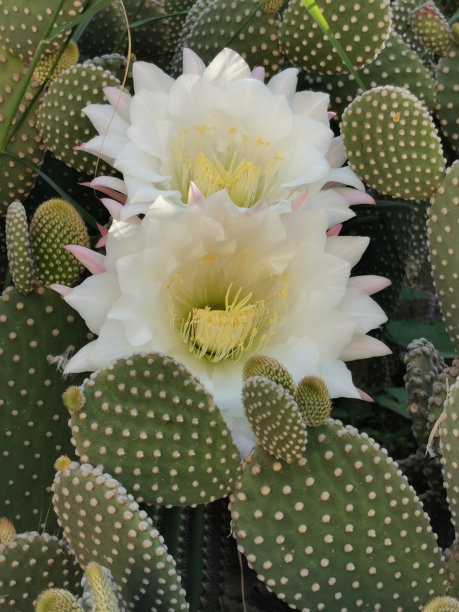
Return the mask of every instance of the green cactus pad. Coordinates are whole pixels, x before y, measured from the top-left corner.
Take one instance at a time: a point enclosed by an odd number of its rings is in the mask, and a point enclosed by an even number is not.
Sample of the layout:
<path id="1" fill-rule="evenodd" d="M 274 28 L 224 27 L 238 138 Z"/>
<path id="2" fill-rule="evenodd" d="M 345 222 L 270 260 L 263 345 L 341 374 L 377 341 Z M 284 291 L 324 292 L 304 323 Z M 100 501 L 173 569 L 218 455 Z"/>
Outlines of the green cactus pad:
<path id="1" fill-rule="evenodd" d="M 104 369 L 96 372 L 83 382 L 81 390 L 85 397 L 85 404 L 82 409 L 71 414 L 71 427 L 74 444 L 82 462 L 103 463 L 106 470 L 118 476 L 139 501 L 164 505 L 198 505 L 226 496 L 232 488 L 239 469 L 240 459 L 239 453 L 215 403 L 199 382 L 182 364 L 162 354 L 146 354 L 118 360 Z"/>
<path id="2" fill-rule="evenodd" d="M 38 167 L 42 162 L 44 145 L 35 126 L 38 102 L 33 102 L 33 98 L 37 93 L 38 83 L 31 83 L 28 87 L 12 123 L 15 133 L 9 140 L 6 146 L 7 151 L 20 159 L 16 159 L 0 152 L 0 216 L 4 213 L 8 205 L 15 200 L 24 200 L 29 193 L 34 183 L 36 173 L 19 160 L 22 159 Z M 14 101 L 14 95 L 21 80 L 26 74 L 27 66 L 18 59 L 0 47 L 0 124 L 8 113 Z"/>
<path id="3" fill-rule="evenodd" d="M 150 0 L 140 3 L 136 0 L 127 0 L 125 4 L 130 23 L 147 19 L 155 19 L 132 29 L 131 34 L 132 52 L 140 59 L 152 62 L 169 72 L 177 42 L 187 15 L 182 12 L 192 7 L 194 0 L 161 0 L 161 2 Z"/>
<path id="4" fill-rule="evenodd" d="M 277 37 L 279 22 L 277 14 L 266 12 L 260 6 L 259 0 L 235 0 L 231 2 L 224 0 L 214 0 L 201 3 L 201 11 L 190 12 L 190 21 L 185 21 L 184 27 L 189 31 L 186 36 L 181 38 L 173 63 L 173 70 L 175 74 L 180 71 L 182 59 L 182 51 L 184 47 L 193 49 L 205 63 L 209 63 L 224 47 L 229 47 L 241 55 L 251 67 L 264 66 L 267 77 L 271 76 L 279 71 L 283 63 L 283 59 L 278 47 Z"/>
<path id="5" fill-rule="evenodd" d="M 81 575 L 80 568 L 76 564 L 65 543 L 61 541 L 56 537 L 48 534 L 34 531 L 18 534 L 14 540 L 6 543 L 0 543 L 0 610 L 4 609 L 20 611 L 32 610 L 33 603 L 44 589 L 55 587 L 79 590 Z"/>
<path id="6" fill-rule="evenodd" d="M 452 516 L 452 521 L 455 527 L 456 533 L 456 539 L 459 539 L 459 481 L 458 477 L 459 469 L 459 376 L 449 390 L 444 406 L 444 413 L 439 417 L 440 433 L 440 448 L 442 456 L 441 462 L 448 502 Z"/>
<path id="7" fill-rule="evenodd" d="M 437 85 L 437 104 L 435 109 L 441 128 L 442 132 L 456 152 L 459 153 L 459 108 L 458 93 L 459 69 L 459 45 L 453 45 L 445 56 L 440 59 L 436 75 Z"/>
<path id="8" fill-rule="evenodd" d="M 281 363 L 274 359 L 259 355 L 253 355 L 245 362 L 242 375 L 243 381 L 255 376 L 261 376 L 269 379 L 281 386 L 291 395 L 294 396 L 295 392 L 295 385 L 291 375 Z"/>
<path id="9" fill-rule="evenodd" d="M 426 54 L 426 49 L 414 32 L 411 26 L 411 13 L 423 4 L 425 0 L 394 0 L 391 2 L 392 22 L 393 28 L 400 34 L 407 44 L 421 57 L 429 64 L 432 58 L 432 54 Z"/>
<path id="10" fill-rule="evenodd" d="M 276 460 L 258 446 L 251 452 L 231 499 L 233 528 L 239 549 L 267 586 L 290 605 L 304 611 L 321 610 L 395 610 L 411 612 L 431 597 L 445 593 L 447 583 L 441 554 L 421 504 L 394 461 L 369 437 L 335 420 L 310 431 L 306 456 L 291 464 Z"/>
<path id="11" fill-rule="evenodd" d="M 388 0 L 368 0 L 364 2 L 353 2 L 345 3 L 339 0 L 323 0 L 318 6 L 336 38 L 344 49 L 354 68 L 359 69 L 373 60 L 382 49 L 390 31 L 390 6 Z M 339 74 L 349 72 L 328 38 L 322 31 L 317 23 L 309 14 L 302 2 L 295 0 L 290 0 L 283 16 L 279 31 L 279 41 L 280 47 L 290 61 L 306 70 L 311 70 L 323 74 Z"/>
<path id="12" fill-rule="evenodd" d="M 95 157 L 84 152 L 74 149 L 75 146 L 89 140 L 97 134 L 87 117 L 83 114 L 82 110 L 86 105 L 106 102 L 103 89 L 108 86 L 120 86 L 120 81 L 111 73 L 91 64 L 78 64 L 61 73 L 50 85 L 49 89 L 41 99 L 37 126 L 45 143 L 58 159 L 80 172 L 84 172 L 88 174 L 94 173 L 96 166 L 96 161 Z M 99 171 L 103 171 L 105 166 L 99 163 Z"/>
<path id="13" fill-rule="evenodd" d="M 57 526 L 55 516 L 50 511 L 51 499 L 49 488 L 54 474 L 53 463 L 58 455 L 64 453 L 72 454 L 66 411 L 62 405 L 61 396 L 67 385 L 52 358 L 62 355 L 70 346 L 81 345 L 88 336 L 87 328 L 83 320 L 53 291 L 42 288 L 27 295 L 22 295 L 15 289 L 9 288 L 0 299 L 0 404 L 0 442 L 1 462 L 0 497 L 0 515 L 12 520 L 18 532 L 45 528 L 52 533 Z"/>
<path id="14" fill-rule="evenodd" d="M 120 40 L 120 38 L 126 31 L 126 24 L 122 5 L 118 2 L 114 1 L 100 10 L 92 17 L 79 40 L 78 45 L 82 54 L 87 57 L 91 58 L 98 55 L 109 53 L 113 50 L 114 42 Z M 122 3 L 127 7 L 128 3 L 126 1 Z"/>
<path id="15" fill-rule="evenodd" d="M 268 379 L 260 376 L 255 376 L 244 382 L 242 390 L 242 399 L 246 416 L 259 444 L 272 456 L 290 463 L 302 456 L 306 449 L 307 437 L 306 426 L 295 399 L 283 387 Z"/>
<path id="16" fill-rule="evenodd" d="M 72 205 L 63 199 L 55 198 L 42 203 L 36 210 L 30 224 L 30 240 L 32 245 L 33 253 L 38 273 L 43 284 L 47 285 L 55 283 L 71 286 L 77 281 L 83 271 L 84 267 L 73 254 L 63 248 L 67 245 L 78 245 L 89 248 L 89 238 L 85 223 L 80 215 Z"/>
<path id="17" fill-rule="evenodd" d="M 435 286 L 447 332 L 457 351 L 459 351 L 459 313 L 457 308 L 459 291 L 459 278 L 458 274 L 459 264 L 459 194 L 458 190 L 459 182 L 459 164 L 457 160 L 448 170 L 437 192 L 431 199 L 431 205 L 428 211 L 428 230 L 431 267 Z"/>
<path id="18" fill-rule="evenodd" d="M 162 537 L 144 511 L 139 510 L 139 506 L 119 482 L 99 468 L 94 468 L 90 465 L 73 462 L 56 474 L 53 485 L 53 505 L 66 539 L 80 564 L 86 566 L 92 561 L 102 564 L 109 569 L 119 590 L 123 606 L 147 612 L 163 612 L 184 610 L 188 609 L 175 567 L 175 562 L 168 552 Z"/>
<path id="19" fill-rule="evenodd" d="M 7 248 L 7 253 L 10 271 L 13 282 L 18 291 L 25 294 L 30 293 L 33 289 L 36 278 L 36 272 L 29 237 L 28 226 L 26 213 L 23 205 L 19 202 L 14 202 L 7 208 L 5 232 Z"/>
<path id="20" fill-rule="evenodd" d="M 420 59 L 395 31 L 391 31 L 390 36 L 386 41 L 383 49 L 371 63 L 357 71 L 362 80 L 368 88 L 374 88 L 378 86 L 389 85 L 403 88 L 408 90 L 426 105 L 430 111 L 434 108 L 436 96 L 436 85 L 432 74 Z M 346 106 L 350 104 L 356 96 L 362 94 L 363 90 L 357 84 L 355 78 L 352 74 L 344 75 L 322 75 L 310 72 L 311 88 L 326 91 L 330 94 L 330 109 L 341 116 Z"/>
<path id="21" fill-rule="evenodd" d="M 415 36 L 419 39 L 420 43 L 433 53 L 440 55 L 445 55 L 452 43 L 452 33 L 447 21 L 441 12 L 432 0 L 426 0 L 428 1 L 416 8 L 410 14 L 410 24 Z"/>
<path id="22" fill-rule="evenodd" d="M 15 0 L 0 0 L 0 44 L 7 48 L 10 53 L 25 61 L 32 58 L 47 29 L 54 10 L 54 5 L 46 0 L 35 0 L 31 2 L 19 2 Z M 82 11 L 84 0 L 65 0 L 53 27 L 57 27 L 64 24 Z M 67 37 L 70 31 L 66 31 L 56 36 L 46 48 L 46 52 L 54 52 Z"/>
<path id="23" fill-rule="evenodd" d="M 384 86 L 370 90 L 359 96 L 347 107 L 342 117 L 341 127 L 344 146 L 350 165 L 360 178 L 370 186 L 382 193 L 405 199 L 417 199 L 429 197 L 436 188 L 441 179 L 444 169 L 444 161 L 440 141 L 428 111 L 416 97 L 401 88 L 389 86 Z"/>
<path id="24" fill-rule="evenodd" d="M 459 599 L 459 539 L 455 539 L 449 548 L 445 550 L 445 560 L 449 579 L 452 586 L 450 594 Z"/>

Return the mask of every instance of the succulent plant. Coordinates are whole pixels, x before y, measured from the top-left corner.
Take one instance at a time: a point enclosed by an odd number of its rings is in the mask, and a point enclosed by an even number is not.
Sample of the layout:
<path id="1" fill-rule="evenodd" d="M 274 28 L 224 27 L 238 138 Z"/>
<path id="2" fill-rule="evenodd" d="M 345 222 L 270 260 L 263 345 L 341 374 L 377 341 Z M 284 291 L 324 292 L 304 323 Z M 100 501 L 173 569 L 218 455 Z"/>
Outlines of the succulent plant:
<path id="1" fill-rule="evenodd" d="M 0 0 L 0 271 L 4 290 L 0 304 L 0 610 L 35 610 L 39 612 L 208 611 L 223 612 L 391 610 L 398 612 L 459 612 L 458 453 L 459 360 L 458 277 L 457 119 L 458 47 L 456 5 L 449 0 L 375 0 L 352 3 L 336 0 L 157 0 L 110 2 Z M 90 375 L 62 376 L 67 357 L 93 337 L 83 322 L 59 294 L 43 286 L 51 283 L 65 294 L 83 272 L 86 249 L 98 241 L 97 261 L 102 262 L 107 228 L 123 215 L 126 188 L 116 175 L 99 179 L 96 175 L 112 173 L 111 158 L 96 160 L 77 146 L 96 134 L 82 110 L 89 104 L 105 104 L 104 87 L 132 89 L 131 60 L 150 61 L 175 77 L 181 70 L 183 48 L 194 49 L 206 65 L 225 45 L 242 54 L 258 79 L 278 74 L 283 67 L 299 68 L 301 87 L 329 92 L 336 138 L 328 160 L 339 180 L 349 172 L 333 159 L 342 138 L 350 166 L 377 203 L 355 206 L 355 217 L 329 230 L 329 235 L 370 235 L 371 244 L 353 272 L 370 284 L 375 274 L 389 277 L 393 283 L 377 299 L 391 317 L 410 311 L 406 334 L 413 328 L 412 343 L 390 338 L 394 355 L 351 365 L 354 379 L 377 400 L 355 411 L 355 398 L 332 400 L 321 377 L 296 372 L 294 377 L 275 358 L 252 354 L 243 367 L 240 402 L 255 441 L 253 449 L 242 459 L 213 395 L 173 356 L 154 352 L 125 355 Z M 378 398 L 395 389 L 402 399 L 390 414 Z M 378 442 L 384 433 L 397 439 L 388 453 Z M 275 76 L 271 89 L 294 75 L 292 70 Z M 188 54 L 188 73 L 204 69 Z M 423 320 L 414 322 L 415 300 L 419 302 Z M 373 335 L 388 342 L 386 330 L 378 328 Z M 412 438 L 397 431 L 401 422 Z M 130 27 L 130 58 L 125 10 Z M 343 63 L 336 41 L 348 57 Z"/>

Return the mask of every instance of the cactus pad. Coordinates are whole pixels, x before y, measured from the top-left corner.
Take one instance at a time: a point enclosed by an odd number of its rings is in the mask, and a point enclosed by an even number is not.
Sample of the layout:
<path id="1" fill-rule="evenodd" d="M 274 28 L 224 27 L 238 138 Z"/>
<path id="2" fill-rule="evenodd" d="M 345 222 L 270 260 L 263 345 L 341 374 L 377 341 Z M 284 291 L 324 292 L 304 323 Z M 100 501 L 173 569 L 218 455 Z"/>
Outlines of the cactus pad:
<path id="1" fill-rule="evenodd" d="M 56 456 L 64 452 L 71 454 L 72 450 L 67 422 L 67 415 L 60 398 L 66 386 L 52 356 L 61 355 L 72 345 L 80 345 L 87 337 L 87 329 L 81 318 L 53 291 L 42 288 L 27 295 L 20 294 L 17 290 L 11 288 L 3 294 L 0 303 L 0 367 L 2 382 L 0 386 L 0 447 L 1 451 L 0 515 L 13 521 L 18 532 L 46 527 L 50 533 L 56 526 L 56 518 L 50 510 L 50 498 L 49 489 L 54 473 L 53 466 Z"/>
<path id="2" fill-rule="evenodd" d="M 31 59 L 44 35 L 54 11 L 54 5 L 48 1 L 39 0 L 32 2 L 19 2 L 15 0 L 0 0 L 0 43 L 12 54 L 24 61 Z M 84 0 L 65 0 L 53 27 L 62 25 L 81 12 L 84 4 Z M 59 47 L 68 35 L 69 31 L 57 35 L 46 48 L 46 52 L 53 52 Z"/>
<path id="3" fill-rule="evenodd" d="M 278 47 L 277 36 L 279 23 L 277 15 L 263 10 L 258 0 L 234 0 L 230 2 L 223 0 L 214 0 L 201 3 L 201 10 L 190 12 L 190 20 L 184 23 L 187 33 L 180 41 L 173 63 L 174 74 L 178 72 L 182 59 L 182 48 L 187 47 L 193 49 L 205 63 L 209 63 L 224 47 L 230 47 L 239 54 L 251 66 L 263 66 L 268 77 L 278 72 L 282 65 L 283 59 Z"/>
<path id="4" fill-rule="evenodd" d="M 348 56 L 354 68 L 358 69 L 374 60 L 383 47 L 390 31 L 390 9 L 388 0 L 368 0 L 364 2 L 344 2 L 337 0 L 322 0 L 318 5 L 326 21 Z M 322 31 L 317 23 L 309 14 L 300 0 L 290 0 L 283 16 L 279 31 L 279 41 L 280 47 L 290 61 L 306 70 L 311 70 L 323 74 L 340 74 L 349 72 L 328 38 Z"/>
<path id="5" fill-rule="evenodd" d="M 366 435 L 335 421 L 330 421 L 326 425 L 310 430 L 306 455 L 290 464 L 277 460 L 257 446 L 246 461 L 243 472 L 231 497 L 233 528 L 239 549 L 267 586 L 290 605 L 304 611 L 321 610 L 395 610 L 410 612 L 432 597 L 446 592 L 446 579 L 441 554 L 421 504 L 397 466 L 377 444 Z"/>
<path id="6" fill-rule="evenodd" d="M 62 247 L 71 244 L 83 246 L 89 249 L 89 238 L 85 223 L 74 207 L 64 199 L 54 198 L 43 203 L 36 209 L 30 224 L 30 238 L 38 274 L 43 284 L 59 283 L 64 285 L 71 286 L 77 281 L 84 268 L 74 255 Z"/>
<path id="7" fill-rule="evenodd" d="M 167 612 L 172 609 L 178 611 L 188 609 L 172 557 L 168 553 L 162 538 L 144 511 L 139 510 L 139 506 L 120 483 L 100 469 L 87 464 L 72 462 L 63 470 L 56 473 L 53 488 L 53 504 L 66 539 L 79 562 L 86 567 L 91 560 L 101 563 L 109 569 L 122 597 L 122 605 L 147 612 Z"/>
<path id="8" fill-rule="evenodd" d="M 0 609 L 31 610 L 34 601 L 42 590 L 54 587 L 68 588 L 74 590 L 79 588 L 81 577 L 81 573 L 66 545 L 56 537 L 46 533 L 28 532 L 17 535 L 13 541 L 0 544 Z"/>
<path id="9" fill-rule="evenodd" d="M 459 153 L 459 111 L 458 92 L 459 70 L 459 45 L 453 45 L 445 56 L 440 59 L 436 76 L 438 93 L 437 94 L 436 114 L 439 120 L 442 132 L 456 152 Z"/>
<path id="10" fill-rule="evenodd" d="M 459 376 L 449 391 L 444 406 L 444 413 L 439 417 L 440 435 L 440 447 L 442 455 L 441 462 L 448 502 L 452 516 L 452 521 L 455 526 L 456 538 L 459 539 L 459 481 L 458 477 L 459 469 Z"/>
<path id="11" fill-rule="evenodd" d="M 401 88 L 389 86 L 384 86 L 370 90 L 359 96 L 347 107 L 342 117 L 341 126 L 344 146 L 350 165 L 360 178 L 379 192 L 403 199 L 418 199 L 431 196 L 441 179 L 444 169 L 444 161 L 440 141 L 428 111 L 416 97 Z"/>
<path id="12" fill-rule="evenodd" d="M 448 170 L 436 194 L 431 198 L 431 205 L 428 211 L 428 230 L 431 267 L 437 294 L 448 334 L 457 351 L 459 351 L 459 313 L 457 309 L 459 290 L 459 279 L 458 275 L 459 263 L 459 245 L 458 241 L 459 221 L 459 164 L 457 160 Z"/>
<path id="13" fill-rule="evenodd" d="M 410 24 L 415 36 L 419 39 L 420 43 L 433 53 L 441 55 L 445 55 L 452 43 L 452 34 L 448 23 L 443 15 L 432 0 L 426 2 L 412 11 L 410 15 Z"/>
<path id="14" fill-rule="evenodd" d="M 307 436 L 306 426 L 296 402 L 292 396 L 280 385 L 264 377 L 257 376 L 249 379 L 243 384 L 242 399 L 246 416 L 259 444 L 272 456 L 290 463 L 302 456 L 306 448 Z"/>
<path id="15" fill-rule="evenodd" d="M 21 158 L 29 163 L 39 166 L 42 160 L 44 146 L 35 124 L 38 103 L 33 101 L 33 97 L 37 94 L 38 83 L 31 83 L 27 89 L 11 126 L 16 131 L 6 144 L 6 151 L 20 158 L 19 160 L 0 153 L 0 215 L 4 212 L 7 206 L 14 200 L 23 200 L 29 193 L 33 185 L 36 175 L 32 169 L 21 162 Z M 0 47 L 0 123 L 7 114 L 14 101 L 14 95 L 19 83 L 26 73 L 27 67 L 18 59 Z"/>
<path id="16" fill-rule="evenodd" d="M 61 73 L 50 85 L 49 89 L 41 99 L 37 126 L 45 143 L 57 158 L 78 171 L 90 174 L 94 172 L 96 165 L 96 161 L 94 157 L 82 151 L 74 150 L 75 146 L 84 142 L 95 136 L 96 132 L 82 110 L 86 105 L 106 102 L 103 89 L 108 86 L 119 86 L 120 82 L 115 76 L 99 67 L 88 64 L 78 64 Z"/>
<path id="17" fill-rule="evenodd" d="M 13 202 L 7 209 L 5 230 L 7 249 L 7 253 L 11 276 L 14 284 L 19 292 L 26 294 L 32 291 L 36 278 L 36 272 L 29 237 L 28 226 L 26 214 L 24 207 L 20 202 Z"/>
<path id="18" fill-rule="evenodd" d="M 84 381 L 81 390 L 85 398 L 85 404 L 81 410 L 71 413 L 71 426 L 74 444 L 82 462 L 103 463 L 106 470 L 121 478 L 126 487 L 135 495 L 137 500 L 164 505 L 195 505 L 209 502 L 227 495 L 233 487 L 240 463 L 239 453 L 213 399 L 183 365 L 171 358 L 160 354 L 147 354 L 118 360 L 105 369 L 97 371 Z"/>

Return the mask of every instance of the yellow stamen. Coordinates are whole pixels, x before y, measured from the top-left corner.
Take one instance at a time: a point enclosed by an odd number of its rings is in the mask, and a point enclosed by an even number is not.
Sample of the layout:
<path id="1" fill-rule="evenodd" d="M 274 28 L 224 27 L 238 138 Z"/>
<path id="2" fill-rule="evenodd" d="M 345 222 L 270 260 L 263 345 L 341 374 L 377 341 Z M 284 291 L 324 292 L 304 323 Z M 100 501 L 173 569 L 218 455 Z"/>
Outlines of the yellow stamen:
<path id="1" fill-rule="evenodd" d="M 205 356 L 210 360 L 216 362 L 229 357 L 238 358 L 245 349 L 252 347 L 255 339 L 262 341 L 263 337 L 260 333 L 260 325 L 266 314 L 266 309 L 263 300 L 255 303 L 249 303 L 253 293 L 248 293 L 244 298 L 240 299 L 241 287 L 237 292 L 230 303 L 230 295 L 232 288 L 231 283 L 225 295 L 225 309 L 212 309 L 209 305 L 202 308 L 193 308 L 183 325 L 181 330 L 183 338 L 189 343 L 190 348 L 198 358 Z"/>

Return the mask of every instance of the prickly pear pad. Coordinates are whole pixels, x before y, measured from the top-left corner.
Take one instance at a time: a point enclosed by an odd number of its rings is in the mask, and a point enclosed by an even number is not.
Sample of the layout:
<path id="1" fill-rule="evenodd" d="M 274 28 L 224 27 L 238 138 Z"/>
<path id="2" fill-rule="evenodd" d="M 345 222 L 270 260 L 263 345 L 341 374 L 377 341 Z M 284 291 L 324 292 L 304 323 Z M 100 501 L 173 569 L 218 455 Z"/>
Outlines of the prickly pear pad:
<path id="1" fill-rule="evenodd" d="M 309 430 L 306 455 L 290 465 L 274 458 L 257 446 L 249 456 L 231 499 L 233 530 L 239 549 L 267 586 L 290 605 L 305 612 L 324 609 L 336 611 L 363 609 L 410 611 L 421 609 L 421 604 L 446 590 L 441 554 L 421 504 L 394 461 L 369 437 L 330 419 L 328 424 Z"/>
<path id="2" fill-rule="evenodd" d="M 71 415 L 70 425 L 76 450 L 83 463 L 103 464 L 106 470 L 119 477 L 139 501 L 164 505 L 194 505 L 210 502 L 225 496 L 232 490 L 240 465 L 239 452 L 212 398 L 184 366 L 170 357 L 157 353 L 133 356 L 128 359 L 120 359 L 85 380 L 81 388 L 86 400 L 84 407 Z"/>

